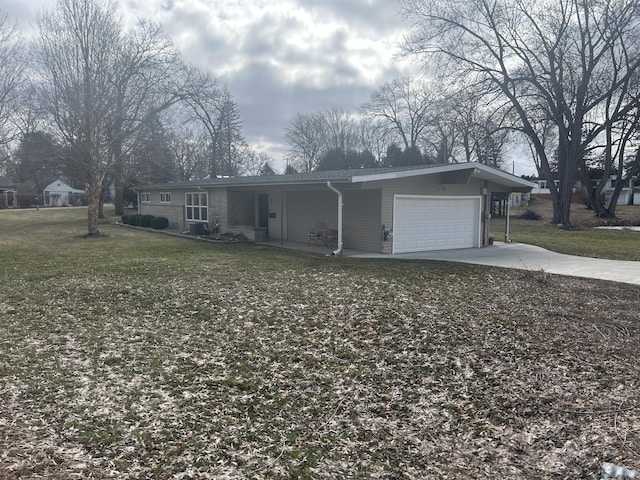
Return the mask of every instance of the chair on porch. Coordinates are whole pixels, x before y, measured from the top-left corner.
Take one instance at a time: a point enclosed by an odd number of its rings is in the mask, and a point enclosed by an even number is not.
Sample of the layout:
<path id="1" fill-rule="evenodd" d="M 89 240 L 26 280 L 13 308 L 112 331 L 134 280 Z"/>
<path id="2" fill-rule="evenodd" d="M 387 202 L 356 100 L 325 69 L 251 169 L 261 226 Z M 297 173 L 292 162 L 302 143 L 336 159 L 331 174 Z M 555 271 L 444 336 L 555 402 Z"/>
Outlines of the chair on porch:
<path id="1" fill-rule="evenodd" d="M 317 223 L 314 228 L 308 231 L 308 240 L 307 245 L 318 245 L 327 246 L 327 229 L 325 223 Z"/>

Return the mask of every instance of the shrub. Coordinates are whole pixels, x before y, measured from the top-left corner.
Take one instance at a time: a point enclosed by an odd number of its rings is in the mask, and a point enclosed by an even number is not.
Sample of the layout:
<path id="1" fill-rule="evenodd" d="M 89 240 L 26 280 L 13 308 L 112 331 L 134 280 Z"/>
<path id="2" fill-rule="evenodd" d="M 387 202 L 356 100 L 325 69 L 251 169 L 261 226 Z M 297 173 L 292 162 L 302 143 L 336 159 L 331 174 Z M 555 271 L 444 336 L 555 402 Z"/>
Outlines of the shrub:
<path id="1" fill-rule="evenodd" d="M 139 214 L 135 214 L 130 216 L 131 221 L 130 225 L 136 226 L 140 226 L 141 224 L 141 220 L 143 216 Z"/>
<path id="2" fill-rule="evenodd" d="M 131 220 L 131 215 L 126 214 L 121 216 L 121 223 L 124 224 L 130 224 Z"/>
<path id="3" fill-rule="evenodd" d="M 532 210 L 527 210 L 521 214 L 519 218 L 526 220 L 539 220 L 542 218 L 539 214 Z"/>
<path id="4" fill-rule="evenodd" d="M 152 215 L 142 215 L 140 221 L 140 226 L 149 228 L 150 227 L 151 227 L 152 222 L 155 217 Z"/>
<path id="5" fill-rule="evenodd" d="M 158 230 L 167 228 L 169 225 L 169 221 L 166 217 L 160 216 L 156 217 L 155 216 L 151 222 L 151 227 L 154 229 L 158 229 Z"/>

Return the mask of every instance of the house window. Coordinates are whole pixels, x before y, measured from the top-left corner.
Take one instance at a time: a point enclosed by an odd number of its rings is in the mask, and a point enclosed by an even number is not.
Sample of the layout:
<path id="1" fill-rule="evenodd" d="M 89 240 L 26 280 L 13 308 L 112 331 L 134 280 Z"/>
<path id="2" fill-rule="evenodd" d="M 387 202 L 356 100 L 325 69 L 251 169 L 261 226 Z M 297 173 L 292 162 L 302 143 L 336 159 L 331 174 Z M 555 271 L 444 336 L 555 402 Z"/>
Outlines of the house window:
<path id="1" fill-rule="evenodd" d="M 208 222 L 208 204 L 207 193 L 201 192 L 194 193 L 187 193 L 185 202 L 186 212 L 186 219 L 190 221 Z"/>
<path id="2" fill-rule="evenodd" d="M 160 193 L 160 203 L 171 203 L 171 193 L 167 192 L 163 193 Z"/>
<path id="3" fill-rule="evenodd" d="M 146 192 L 142 192 L 144 193 L 140 193 L 140 201 L 143 202 L 149 202 L 151 201 L 151 197 L 150 193 Z"/>
<path id="4" fill-rule="evenodd" d="M 547 181 L 545 180 L 538 180 L 539 188 L 544 189 L 548 188 L 547 187 Z"/>

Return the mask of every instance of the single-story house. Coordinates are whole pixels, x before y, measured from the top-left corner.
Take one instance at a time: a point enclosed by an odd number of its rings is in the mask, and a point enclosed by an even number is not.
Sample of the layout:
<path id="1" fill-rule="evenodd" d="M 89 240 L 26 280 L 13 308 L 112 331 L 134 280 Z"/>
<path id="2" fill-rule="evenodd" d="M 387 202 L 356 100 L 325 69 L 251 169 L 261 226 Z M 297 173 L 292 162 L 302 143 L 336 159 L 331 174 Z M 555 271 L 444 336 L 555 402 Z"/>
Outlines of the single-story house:
<path id="1" fill-rule="evenodd" d="M 173 228 L 188 229 L 193 233 L 213 232 L 242 234 L 254 241 L 276 240 L 305 243 L 318 242 L 332 248 L 337 255 L 345 248 L 365 251 L 393 253 L 446 249 L 480 247 L 489 244 L 489 214 L 492 195 L 532 191 L 533 183 L 500 170 L 476 163 L 460 163 L 446 165 L 316 172 L 284 175 L 222 178 L 144 186 L 138 188 L 138 213 L 167 217 Z"/>
<path id="2" fill-rule="evenodd" d="M 58 179 L 46 186 L 43 192 L 44 194 L 44 205 L 49 206 L 64 206 L 77 205 L 81 204 L 80 196 L 86 193 L 84 190 L 75 189 Z"/>
<path id="3" fill-rule="evenodd" d="M 16 183 L 8 177 L 4 176 L 0 176 L 0 208 L 18 207 L 18 200 L 17 196 L 18 192 Z"/>

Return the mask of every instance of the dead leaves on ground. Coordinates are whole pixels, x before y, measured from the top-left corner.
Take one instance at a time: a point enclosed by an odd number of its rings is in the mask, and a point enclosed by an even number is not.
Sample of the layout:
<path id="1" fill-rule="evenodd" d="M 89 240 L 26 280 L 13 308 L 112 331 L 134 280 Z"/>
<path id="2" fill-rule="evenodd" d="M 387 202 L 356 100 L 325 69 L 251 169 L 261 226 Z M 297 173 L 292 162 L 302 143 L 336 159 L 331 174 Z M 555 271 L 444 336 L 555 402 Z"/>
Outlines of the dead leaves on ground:
<path id="1" fill-rule="evenodd" d="M 640 400 L 638 393 L 639 291 L 636 287 L 547 275 L 542 282 L 533 274 L 430 263 L 370 262 L 341 259 L 316 259 L 308 263 L 246 265 L 225 260 L 224 264 L 205 263 L 200 267 L 162 269 L 162 263 L 146 263 L 144 275 L 121 276 L 105 271 L 39 285 L 12 277 L 8 299 L 0 302 L 0 377 L 0 478 L 444 478 L 597 478 L 603 459 L 637 468 L 640 463 Z"/>

